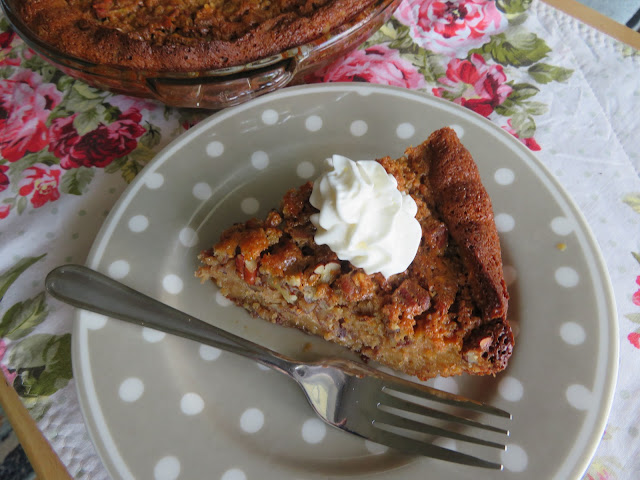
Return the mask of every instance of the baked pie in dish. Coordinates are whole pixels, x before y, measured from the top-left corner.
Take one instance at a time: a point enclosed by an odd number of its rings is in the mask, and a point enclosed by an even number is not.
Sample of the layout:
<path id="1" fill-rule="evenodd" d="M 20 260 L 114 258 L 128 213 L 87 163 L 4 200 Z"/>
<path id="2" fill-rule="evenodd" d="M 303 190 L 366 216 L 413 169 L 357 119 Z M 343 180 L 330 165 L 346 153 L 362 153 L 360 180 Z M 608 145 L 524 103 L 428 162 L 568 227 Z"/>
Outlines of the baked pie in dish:
<path id="1" fill-rule="evenodd" d="M 268 2 L 253 0 L 176 0 L 172 2 L 149 0 L 0 0 L 5 13 L 13 28 L 30 47 L 68 75 L 78 78 L 98 88 L 131 95 L 153 98 L 172 106 L 217 109 L 239 104 L 258 96 L 301 81 L 310 73 L 360 45 L 389 19 L 401 0 L 275 0 Z"/>
<path id="2" fill-rule="evenodd" d="M 508 296 L 503 274 L 500 246 L 490 199 L 482 183 L 475 163 L 452 129 L 444 128 L 435 132 L 421 145 L 408 148 L 400 159 L 382 158 L 377 161 L 395 181 L 400 192 L 411 197 L 417 206 L 415 218 L 419 224 L 417 250 L 408 267 L 398 273 L 371 273 L 338 256 L 327 244 L 316 242 L 319 210 L 313 205 L 311 181 L 286 193 L 279 208 L 271 211 L 264 220 L 254 219 L 232 226 L 223 232 L 218 243 L 198 256 L 202 264 L 195 274 L 203 281 L 213 280 L 225 296 L 254 315 L 271 322 L 297 328 L 343 346 L 392 369 L 423 379 L 467 373 L 480 375 L 495 374 L 505 368 L 513 350 L 514 338 L 507 317 Z"/>

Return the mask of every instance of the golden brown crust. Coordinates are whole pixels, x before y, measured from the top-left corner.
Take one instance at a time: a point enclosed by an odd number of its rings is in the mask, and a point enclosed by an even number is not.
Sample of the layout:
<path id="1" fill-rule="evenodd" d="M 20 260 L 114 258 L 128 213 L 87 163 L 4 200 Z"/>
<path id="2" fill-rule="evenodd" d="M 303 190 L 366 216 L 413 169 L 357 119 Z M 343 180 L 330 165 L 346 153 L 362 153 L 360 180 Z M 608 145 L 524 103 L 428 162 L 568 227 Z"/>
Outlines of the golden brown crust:
<path id="1" fill-rule="evenodd" d="M 433 133 L 427 142 L 430 162 L 429 180 L 436 199 L 436 206 L 448 227 L 451 235 L 458 244 L 467 269 L 471 272 L 471 280 L 474 284 L 473 292 L 486 320 L 506 317 L 508 296 L 503 274 L 500 245 L 490 198 L 482 184 L 478 169 L 470 153 L 462 144 L 453 130 L 449 128 L 444 128 Z"/>
<path id="2" fill-rule="evenodd" d="M 415 258 L 406 271 L 387 278 L 378 273 L 370 275 L 337 257 L 326 245 L 317 245 L 313 239 L 315 228 L 308 217 L 318 211 L 308 203 L 313 186 L 310 182 L 285 194 L 279 211 L 272 211 L 264 222 L 257 220 L 235 225 L 224 232 L 218 244 L 200 255 L 203 265 L 196 274 L 202 279 L 213 279 L 230 299 L 256 315 L 273 322 L 299 328 L 350 348 L 364 356 L 423 379 L 439 375 L 455 375 L 465 372 L 476 374 L 493 374 L 505 368 L 513 347 L 513 336 L 506 318 L 508 297 L 503 278 L 499 244 L 490 200 L 481 182 L 475 163 L 450 128 L 435 132 L 421 146 L 407 149 L 404 157 L 394 160 L 387 157 L 378 161 L 397 179 L 399 188 L 412 196 L 418 205 L 417 219 L 423 228 L 422 241 Z"/>
<path id="3" fill-rule="evenodd" d="M 63 53 L 98 64 L 150 71 L 195 72 L 245 64 L 315 40 L 344 23 L 372 4 L 376 0 L 327 0 L 323 3 L 300 0 L 269 2 L 282 8 L 273 8 L 273 17 L 266 13 L 262 19 L 258 18 L 260 2 L 250 0 L 202 3 L 185 1 L 194 11 L 179 11 L 185 17 L 176 28 L 177 19 L 170 16 L 152 17 L 146 11 L 153 28 L 143 22 L 133 22 L 131 18 L 120 18 L 111 11 L 123 5 L 106 0 L 23 0 L 16 3 L 16 13 L 30 30 L 43 41 Z M 224 18 L 221 9 L 208 12 L 207 21 L 197 25 L 197 16 L 208 4 L 217 5 L 223 4 L 234 10 L 234 15 Z M 250 4 L 252 15 L 241 15 L 239 4 Z M 119 1 L 132 9 L 131 2 Z"/>

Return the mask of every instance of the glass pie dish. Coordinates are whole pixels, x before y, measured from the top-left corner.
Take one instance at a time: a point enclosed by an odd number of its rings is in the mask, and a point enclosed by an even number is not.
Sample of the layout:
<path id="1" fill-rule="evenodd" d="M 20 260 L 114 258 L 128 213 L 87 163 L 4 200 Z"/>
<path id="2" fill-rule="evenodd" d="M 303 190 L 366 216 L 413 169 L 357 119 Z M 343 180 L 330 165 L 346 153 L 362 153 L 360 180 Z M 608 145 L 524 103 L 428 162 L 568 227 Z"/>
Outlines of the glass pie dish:
<path id="1" fill-rule="evenodd" d="M 167 72 L 140 70 L 94 63 L 66 54 L 41 39 L 20 19 L 16 7 L 21 0 L 0 0 L 6 16 L 15 32 L 38 54 L 69 76 L 80 79 L 97 88 L 134 96 L 156 99 L 170 106 L 209 109 L 217 110 L 242 103 L 258 96 L 286 86 L 301 83 L 304 77 L 357 47 L 379 29 L 391 16 L 401 0 L 377 0 L 346 22 L 312 41 L 245 64 L 218 69 L 187 72 Z"/>

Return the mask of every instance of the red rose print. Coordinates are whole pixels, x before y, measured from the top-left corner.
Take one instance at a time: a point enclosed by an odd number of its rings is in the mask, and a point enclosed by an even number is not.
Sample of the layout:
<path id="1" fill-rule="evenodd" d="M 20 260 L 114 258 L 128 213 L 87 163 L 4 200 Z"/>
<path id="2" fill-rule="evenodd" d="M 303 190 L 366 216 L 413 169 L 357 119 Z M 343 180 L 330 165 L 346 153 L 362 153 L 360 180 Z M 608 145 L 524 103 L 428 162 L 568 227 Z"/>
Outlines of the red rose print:
<path id="1" fill-rule="evenodd" d="M 399 52 L 384 45 L 376 45 L 363 50 L 356 50 L 345 57 L 307 79 L 310 82 L 320 82 L 361 81 L 403 87 L 413 89 L 424 88 L 426 85 L 424 77 L 410 62 L 400 57 Z"/>
<path id="2" fill-rule="evenodd" d="M 8 56 L 12 49 L 12 41 L 16 38 L 16 34 L 13 31 L 9 30 L 8 31 L 0 33 L 0 66 L 16 66 L 20 65 L 20 59 Z"/>
<path id="3" fill-rule="evenodd" d="M 9 206 L 11 205 L 0 205 L 0 219 L 4 219 L 5 218 L 9 215 L 11 207 Z"/>
<path id="4" fill-rule="evenodd" d="M 24 178 L 20 181 L 19 188 L 19 195 L 26 197 L 31 195 L 31 202 L 34 208 L 38 208 L 50 201 L 55 201 L 60 197 L 60 193 L 58 189 L 61 170 L 54 166 L 50 167 L 44 164 L 36 164 L 22 172 Z"/>
<path id="5" fill-rule="evenodd" d="M 494 0 L 456 0 L 452 1 L 434 0 L 403 0 L 394 14 L 396 19 L 410 28 L 410 36 L 419 46 L 440 54 L 462 58 L 466 57 L 469 51 L 487 42 L 490 36 L 504 31 L 508 25 L 507 19 L 497 8 Z"/>
<path id="6" fill-rule="evenodd" d="M 515 131 L 512 126 L 512 120 L 510 118 L 507 126 L 502 126 L 502 128 L 519 140 L 532 151 L 540 151 L 541 147 L 533 137 L 521 138 Z"/>
<path id="7" fill-rule="evenodd" d="M 21 70 L 5 80 L 0 81 L 0 154 L 10 162 L 14 162 L 22 158 L 26 153 L 39 151 L 48 144 L 49 133 L 46 124 L 47 118 L 52 109 L 60 103 L 62 96 L 53 84 L 44 84 L 38 74 L 29 70 Z"/>
<path id="8" fill-rule="evenodd" d="M 636 305 L 640 306 L 640 289 L 639 289 L 633 294 L 632 299 L 633 303 Z M 639 286 L 640 284 L 640 277 L 639 275 L 636 279 L 636 282 Z"/>
<path id="9" fill-rule="evenodd" d="M 501 65 L 487 65 L 483 57 L 478 54 L 473 54 L 469 60 L 452 59 L 449 63 L 447 68 L 446 77 L 441 78 L 437 81 L 445 86 L 432 89 L 434 96 L 447 98 L 486 117 L 490 115 L 496 106 L 502 104 L 513 90 L 506 82 L 506 76 Z"/>
<path id="10" fill-rule="evenodd" d="M 48 149 L 61 159 L 60 166 L 65 169 L 76 168 L 81 166 L 102 168 L 108 165 L 115 159 L 131 153 L 137 146 L 137 139 L 147 130 L 138 123 L 143 119 L 138 111 L 133 108 L 119 116 L 118 120 L 108 125 L 100 124 L 97 128 L 80 137 L 73 124 L 74 116 L 66 118 L 55 119 L 51 128 L 51 142 Z"/>
<path id="11" fill-rule="evenodd" d="M 9 184 L 9 179 L 6 174 L 5 172 L 8 171 L 9 167 L 5 165 L 0 165 L 0 192 L 4 191 L 8 186 Z"/>
<path id="12" fill-rule="evenodd" d="M 634 332 L 629 334 L 627 338 L 630 342 L 635 348 L 640 349 L 640 333 L 636 332 Z"/>

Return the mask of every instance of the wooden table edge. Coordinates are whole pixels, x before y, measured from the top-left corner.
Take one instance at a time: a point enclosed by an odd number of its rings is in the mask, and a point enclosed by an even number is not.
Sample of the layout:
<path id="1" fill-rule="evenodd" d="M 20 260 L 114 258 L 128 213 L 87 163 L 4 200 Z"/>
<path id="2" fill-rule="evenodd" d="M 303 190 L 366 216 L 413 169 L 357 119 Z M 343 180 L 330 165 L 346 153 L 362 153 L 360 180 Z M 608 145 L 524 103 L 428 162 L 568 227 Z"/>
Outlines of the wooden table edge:
<path id="1" fill-rule="evenodd" d="M 13 387 L 7 384 L 4 376 L 0 371 L 0 403 L 22 447 L 32 466 L 37 478 L 49 480 L 71 480 L 71 477 L 55 452 L 38 427 L 35 421 L 20 399 Z"/>
<path id="2" fill-rule="evenodd" d="M 637 32 L 589 7 L 580 3 L 576 0 L 542 0 L 544 3 L 569 15 L 609 36 L 634 48 L 640 51 L 640 32 Z"/>

